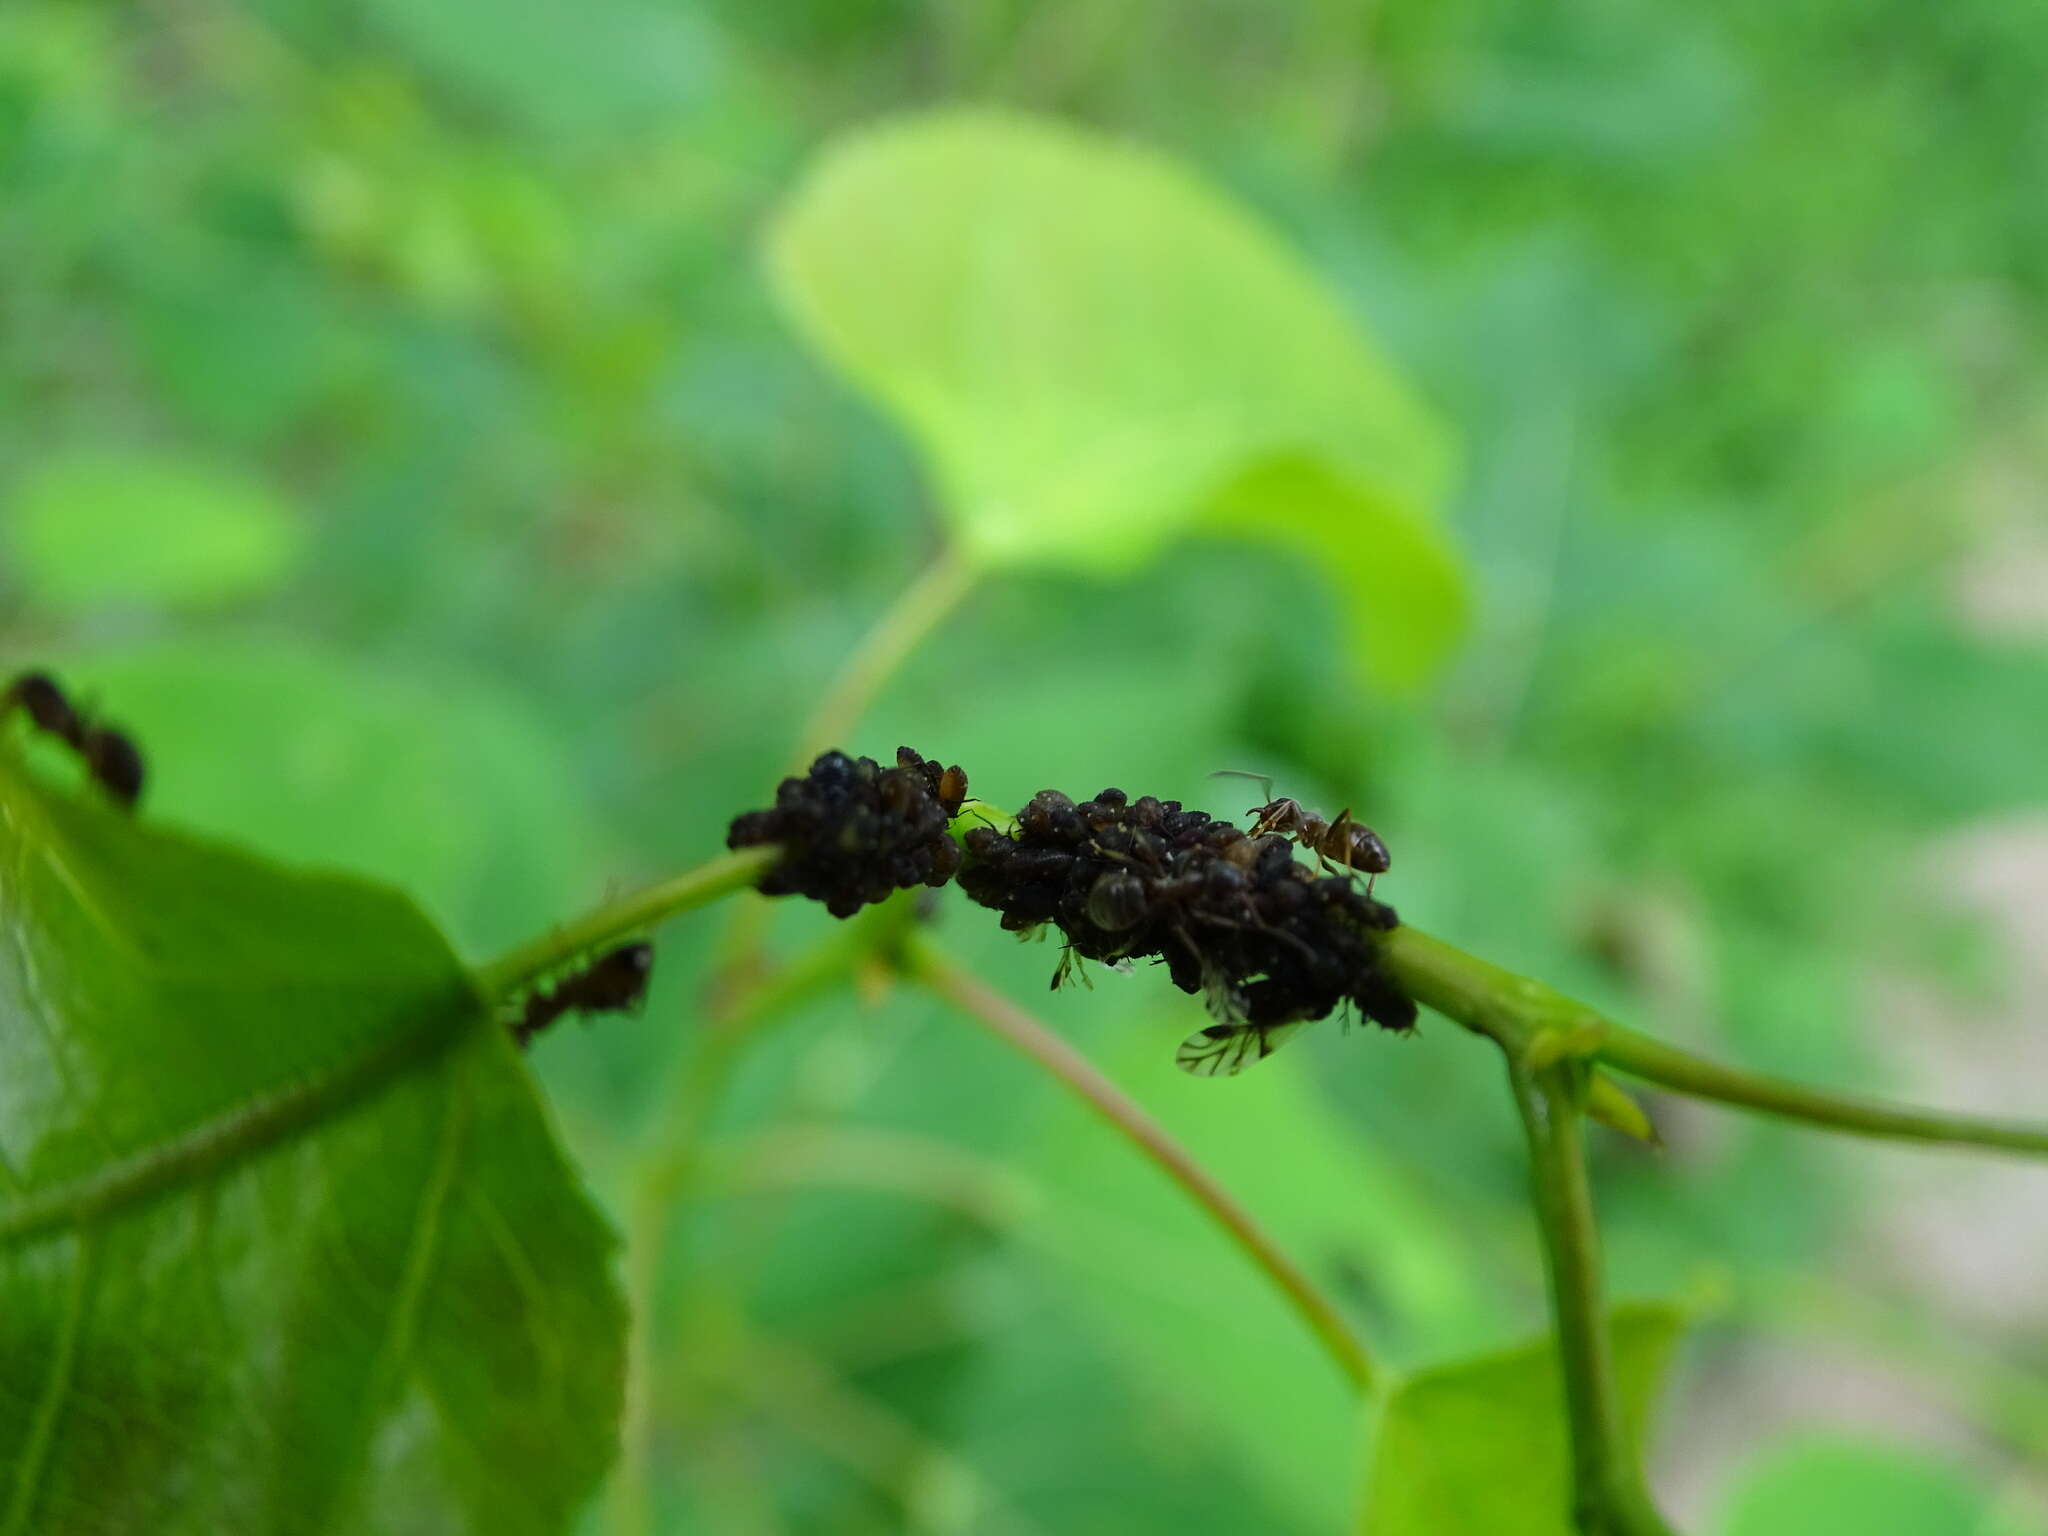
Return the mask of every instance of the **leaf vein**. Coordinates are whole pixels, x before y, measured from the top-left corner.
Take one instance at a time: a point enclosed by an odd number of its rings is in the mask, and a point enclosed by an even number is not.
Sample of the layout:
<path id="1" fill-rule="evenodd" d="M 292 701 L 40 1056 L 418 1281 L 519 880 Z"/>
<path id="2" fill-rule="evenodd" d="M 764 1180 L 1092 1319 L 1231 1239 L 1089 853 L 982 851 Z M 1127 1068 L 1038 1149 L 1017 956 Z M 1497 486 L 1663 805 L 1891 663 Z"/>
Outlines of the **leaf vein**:
<path id="1" fill-rule="evenodd" d="M 388 1318 L 377 1371 L 373 1374 L 373 1395 L 380 1399 L 393 1388 L 410 1352 L 420 1313 L 429 1290 L 445 1212 L 462 1157 L 472 1086 L 472 1060 L 458 1061 L 450 1080 L 441 1141 L 431 1175 L 415 1209 L 407 1244 L 403 1275 Z"/>
<path id="2" fill-rule="evenodd" d="M 73 1179 L 0 1206 L 0 1248 L 22 1243 L 53 1229 L 83 1226 L 130 1204 L 209 1175 L 217 1169 L 335 1117 L 403 1075 L 433 1062 L 476 1023 L 481 1016 L 473 1004 L 450 1010 L 434 1010 L 429 1026 L 400 1033 L 333 1071 L 257 1097 L 177 1135 Z"/>
<path id="3" fill-rule="evenodd" d="M 95 1250 L 88 1237 L 79 1237 L 72 1284 L 66 1300 L 65 1311 L 51 1359 L 49 1375 L 36 1408 L 27 1443 L 22 1452 L 4 1531 L 5 1536 L 16 1536 L 29 1529 L 28 1522 L 34 1512 L 55 1429 L 69 1391 L 76 1358 L 78 1337 L 82 1333 Z"/>

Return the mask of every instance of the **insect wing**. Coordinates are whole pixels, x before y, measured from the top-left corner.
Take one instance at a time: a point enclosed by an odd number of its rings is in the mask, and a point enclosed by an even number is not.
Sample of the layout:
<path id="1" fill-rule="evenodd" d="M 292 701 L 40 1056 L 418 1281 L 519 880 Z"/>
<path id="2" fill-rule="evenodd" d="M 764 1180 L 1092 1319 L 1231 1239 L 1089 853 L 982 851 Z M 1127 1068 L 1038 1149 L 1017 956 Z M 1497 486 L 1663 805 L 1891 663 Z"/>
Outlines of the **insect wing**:
<path id="1" fill-rule="evenodd" d="M 1201 970 L 1205 1007 L 1219 1025 L 1235 1028 L 1245 1023 L 1248 1004 L 1244 992 L 1204 955 Z"/>
<path id="2" fill-rule="evenodd" d="M 1210 1025 L 1183 1040 L 1176 1054 L 1176 1065 L 1183 1071 L 1199 1077 L 1234 1076 L 1270 1055 L 1302 1029 L 1308 1021 L 1297 1021 L 1283 1024 L 1259 1025 L 1247 1023 Z"/>

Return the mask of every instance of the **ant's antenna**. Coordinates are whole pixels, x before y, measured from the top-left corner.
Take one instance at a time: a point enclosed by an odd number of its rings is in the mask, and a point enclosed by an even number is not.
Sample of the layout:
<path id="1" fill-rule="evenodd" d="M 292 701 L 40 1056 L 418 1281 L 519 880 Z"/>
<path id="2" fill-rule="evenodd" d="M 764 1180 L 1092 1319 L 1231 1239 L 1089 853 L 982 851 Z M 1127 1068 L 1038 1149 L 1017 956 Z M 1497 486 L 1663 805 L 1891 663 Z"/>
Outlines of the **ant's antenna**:
<path id="1" fill-rule="evenodd" d="M 1268 802 L 1272 801 L 1273 780 L 1270 775 L 1260 774 L 1242 770 L 1217 770 L 1210 772 L 1209 777 L 1233 776 L 1246 778 L 1262 784 L 1264 793 Z"/>

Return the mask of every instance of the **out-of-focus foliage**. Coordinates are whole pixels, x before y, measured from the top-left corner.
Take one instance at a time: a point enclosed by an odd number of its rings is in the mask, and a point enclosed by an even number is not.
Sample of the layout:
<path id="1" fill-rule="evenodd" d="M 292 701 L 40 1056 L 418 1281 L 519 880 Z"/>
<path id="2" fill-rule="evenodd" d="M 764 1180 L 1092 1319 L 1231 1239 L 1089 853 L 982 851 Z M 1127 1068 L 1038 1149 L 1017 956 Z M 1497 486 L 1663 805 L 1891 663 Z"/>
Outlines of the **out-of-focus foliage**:
<path id="1" fill-rule="evenodd" d="M 127 602 L 177 607 L 220 603 L 262 592 L 277 583 L 295 552 L 296 530 L 281 507 L 260 488 L 221 472 L 170 461 L 82 455 L 75 460 L 52 459 L 19 489 L 11 520 L 23 587 L 54 611 L 85 611 Z"/>
<path id="2" fill-rule="evenodd" d="M 1999 1513 L 1992 1499 L 1974 1489 L 1968 1477 L 1937 1459 L 1880 1443 L 1809 1437 L 1775 1448 L 1755 1467 L 1734 1498 L 1723 1528 L 1727 1536 L 1785 1536 L 1831 1529 L 1871 1533 L 1875 1536 L 1985 1536 L 2041 1528 L 2034 1522 Z"/>
<path id="3" fill-rule="evenodd" d="M 1447 475 L 1442 432 L 1292 253 L 1180 168 L 1130 146 L 1019 116 L 950 112 L 875 129 L 836 149 L 797 194 L 773 233 L 774 266 L 792 313 L 840 368 L 891 406 L 929 451 L 945 517 L 970 560 L 999 569 L 1042 565 L 1124 574 L 1191 522 L 1297 539 L 1327 559 L 1339 550 L 1369 675 L 1410 687 L 1434 673 L 1465 616 L 1463 577 L 1433 524 Z"/>
<path id="4" fill-rule="evenodd" d="M 2048 454 L 2048 206 L 2035 194 L 2048 31 L 2023 4 L 1520 5 L 841 3 L 485 7 L 303 0 L 114 8 L 14 0 L 0 14 L 0 651 L 93 679 L 108 714 L 144 726 L 166 813 L 416 888 L 471 955 L 715 848 L 728 815 L 763 800 L 820 688 L 947 527 L 916 447 L 827 370 L 777 307 L 763 243 L 835 134 L 945 100 L 1046 115 L 1174 157 L 1268 224 L 1450 427 L 1464 462 L 1444 523 L 1474 572 L 1473 629 L 1446 684 L 1404 703 L 1355 680 L 1341 582 L 1358 549 L 1279 557 L 1253 543 L 1185 543 L 1118 581 L 994 575 L 895 680 L 851 748 L 941 753 L 998 804 L 1112 783 L 1239 810 L 1217 767 L 1267 768 L 1311 804 L 1355 807 L 1395 850 L 1380 891 L 1414 921 L 1676 1038 L 1772 1069 L 1901 1092 L 1921 1063 L 1992 1061 L 1947 1097 L 2038 1114 L 2027 1014 L 1989 926 L 1951 911 L 1952 833 L 2042 811 L 2048 660 L 2039 605 L 1978 602 L 1989 582 L 2026 592 Z M 1078 1182 L 1142 1211 L 1146 1174 L 1046 1130 L 1067 1108 L 997 1048 L 901 987 L 876 1008 L 838 997 L 803 1010 L 751 1057 L 719 1129 L 721 1158 L 743 1165 L 791 1123 L 883 1131 L 906 1164 L 976 1153 L 1041 1202 L 963 1211 L 889 1187 L 736 1185 L 685 1214 L 655 1322 L 654 1523 L 678 1531 L 980 1529 L 1310 1531 L 1328 1485 L 1188 1372 L 1251 1304 L 1230 1291 L 1172 1362 L 1166 1325 L 1223 1282 L 1228 1254 L 1130 1239 L 1162 1271 L 1084 1295 L 1071 1251 L 1038 1242 Z M 1893 1215 L 1893 1155 L 1658 1104 L 1667 1154 L 1607 1143 L 1598 1176 L 1619 1292 L 1669 1295 L 1713 1265 L 1734 1305 L 1676 1378 L 1656 1465 L 1701 1529 L 1784 1421 L 1971 1451 L 1953 1464 L 1975 1499 L 2041 1504 L 2048 1443 L 1981 1362 L 2037 1359 L 2042 1316 L 2029 1286 L 1989 1314 L 1877 1255 L 1955 1253 L 2032 1224 L 1971 1219 L 1974 1162 L 1941 1164 L 1947 1221 L 1932 1237 Z M 1395 1043 L 1328 1024 L 1266 1066 L 1286 1087 L 1218 1084 L 1182 1132 L 1408 1366 L 1528 1336 L 1542 1290 L 1495 1064 L 1440 1027 Z M 283 508 L 297 557 L 204 602 L 126 588 L 56 601 L 21 555 L 23 497 L 65 465 L 201 465 Z M 647 1013 L 547 1039 L 533 1060 L 578 1163 L 616 1214 L 668 1106 L 667 1074 L 690 1038 L 712 923 L 666 932 Z M 942 909 L 947 944 L 1099 1055 L 1162 1063 L 1188 1022 L 1149 976 L 1046 994 L 1053 958 Z M 1815 1325 L 1783 1302 L 1791 1278 L 1873 1324 L 1854 1349 L 1887 1390 L 1849 1394 L 1788 1342 Z M 1236 1088 L 1317 1102 L 1302 1141 L 1263 1161 L 1226 1124 Z M 1286 1405 L 1327 1395 L 1323 1363 L 1302 1345 L 1259 1362 Z M 1346 1156 L 1358 1162 L 1357 1210 L 1297 1223 L 1292 1200 L 1327 1202 Z M 272 655 L 202 683 L 187 657 Z M 774 942 L 794 954 L 823 924 L 789 912 Z"/>
<path id="5" fill-rule="evenodd" d="M 1401 1383 L 1389 1400 L 1374 1437 L 1374 1460 L 1367 1487 L 1363 1536 L 1480 1536 L 1510 1530 L 1530 1536 L 1572 1536 L 1570 1463 L 1564 1423 L 1555 1410 L 1562 1393 L 1556 1342 L 1548 1337 L 1515 1350 L 1422 1372 Z M 1617 1310 L 1609 1323 L 1616 1384 L 1629 1428 L 1639 1435 L 1684 1323 L 1675 1309 L 1641 1306 Z"/>
<path id="6" fill-rule="evenodd" d="M 36 786 L 11 742 L 0 754 L 0 1237 L 0 1350 L 11 1386 L 0 1398 L 0 1472 L 8 1530 L 21 1532 L 449 1530 L 556 1531 L 590 1493 L 614 1448 L 624 1324 L 600 1223 L 561 1161 L 515 1053 L 443 940 L 400 895 L 355 880 L 292 875 L 228 851 L 142 827 L 107 806 Z"/>
<path id="7" fill-rule="evenodd" d="M 1354 1505 L 1360 1437 L 1353 1393 L 1288 1309 L 1157 1169 L 1113 1154 L 1117 1140 L 1079 1105 L 1064 1104 L 1046 1118 L 1032 1162 L 1044 1186 L 1030 1229 L 1047 1257 L 1046 1278 L 1097 1324 L 1142 1380 L 1200 1424 L 1204 1442 L 1262 1480 L 1275 1507 L 1296 1514 L 1305 1529 L 1341 1529 Z M 1307 1079 L 1280 1059 L 1223 1096 L 1177 1070 L 1159 1041 L 1173 1029 L 1171 1015 L 1102 1045 L 1099 1053 L 1122 1085 L 1248 1201 L 1291 1254 L 1311 1255 L 1364 1312 L 1375 1346 L 1393 1363 L 1455 1354 L 1487 1336 L 1488 1317 L 1461 1255 L 1429 1215 L 1425 1199 L 1404 1171 L 1384 1163 L 1336 1122 Z"/>
<path id="8" fill-rule="evenodd" d="M 424 665 L 402 671 L 358 667 L 303 645 L 220 635 L 106 649 L 65 670 L 65 680 L 83 693 L 119 700 L 119 722 L 148 744 L 153 765 L 148 808 L 168 821 L 258 845 L 282 859 L 351 870 L 399 883 L 467 947 L 507 946 L 562 916 L 557 892 L 574 885 L 589 867 L 589 819 L 546 732 L 498 686 Z"/>

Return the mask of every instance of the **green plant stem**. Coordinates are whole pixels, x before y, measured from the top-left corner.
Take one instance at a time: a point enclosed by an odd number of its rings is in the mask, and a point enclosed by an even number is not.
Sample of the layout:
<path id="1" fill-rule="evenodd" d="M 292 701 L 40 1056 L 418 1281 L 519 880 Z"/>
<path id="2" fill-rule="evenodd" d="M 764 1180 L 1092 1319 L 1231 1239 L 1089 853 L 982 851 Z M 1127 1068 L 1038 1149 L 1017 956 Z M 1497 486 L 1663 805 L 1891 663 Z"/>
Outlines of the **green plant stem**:
<path id="1" fill-rule="evenodd" d="M 581 919 L 541 935 L 474 970 L 477 983 L 488 997 L 501 998 L 596 948 L 643 931 L 665 919 L 755 885 L 781 852 L 772 845 L 727 854 L 671 879 L 598 907 Z"/>
<path id="2" fill-rule="evenodd" d="M 790 772 L 803 772 L 817 753 L 843 744 L 887 681 L 915 649 L 972 590 L 978 573 L 957 551 L 949 548 L 941 552 L 883 612 L 849 656 L 818 703 L 800 736 Z"/>
<path id="3" fill-rule="evenodd" d="M 1672 1091 L 1764 1112 L 1828 1129 L 1861 1135 L 2048 1156 L 2048 1124 L 2000 1120 L 1892 1104 L 1810 1087 L 1705 1060 L 1621 1026 L 1545 984 L 1493 965 L 1405 924 L 1384 936 L 1380 955 L 1390 977 L 1420 1003 L 1501 1044 L 1513 1058 L 1583 1056 Z"/>
<path id="4" fill-rule="evenodd" d="M 687 1198 L 700 1169 L 711 1119 L 745 1051 L 767 1026 L 851 971 L 864 957 L 893 949 L 914 897 L 901 892 L 887 903 L 868 909 L 796 961 L 746 992 L 728 1013 L 707 1021 L 672 1073 L 661 1099 L 659 1141 L 642 1161 L 627 1215 L 624 1269 L 629 1312 L 626 1395 L 621 1424 L 621 1456 L 611 1501 L 610 1528 L 621 1536 L 643 1536 L 654 1528 L 650 1500 L 653 1459 L 651 1386 L 661 1265 L 675 1211 Z"/>
<path id="5" fill-rule="evenodd" d="M 881 689 L 915 649 L 971 591 L 979 573 L 953 549 L 946 548 L 900 592 L 848 656 L 801 730 L 787 772 L 802 775 L 819 752 L 845 745 Z M 742 905 L 726 927 L 710 969 L 714 1000 L 742 994 L 750 982 L 765 943 L 773 908 L 766 901 Z"/>
<path id="6" fill-rule="evenodd" d="M 1634 1474 L 1605 1484 L 1618 1445 L 1578 1121 L 1593 1061 L 1677 1091 L 1853 1133 L 2048 1155 L 2048 1127 L 1894 1106 L 1810 1088 L 1712 1063 L 1624 1028 L 1545 984 L 1494 965 L 1405 925 L 1382 937 L 1382 959 L 1391 978 L 1419 1002 L 1500 1044 L 1510 1060 L 1533 1154 L 1566 1366 L 1582 1486 L 1605 1486 L 1603 1536 L 1659 1536 L 1666 1531 Z M 1199 1164 L 1093 1066 L 1040 1023 L 919 939 L 902 942 L 902 898 L 857 920 L 798 964 L 745 992 L 723 1019 L 711 1022 L 670 1089 L 663 1140 L 638 1181 L 629 1222 L 627 1272 L 634 1319 L 615 1530 L 649 1530 L 651 1316 L 669 1215 L 694 1173 L 709 1117 L 757 1025 L 846 973 L 865 956 L 898 948 L 905 968 L 1059 1078 L 1199 1202 L 1295 1307 L 1343 1373 L 1362 1393 L 1372 1390 L 1372 1360 L 1334 1306 Z M 477 984 L 491 998 L 509 995 L 587 952 L 756 883 L 778 855 L 768 846 L 723 856 L 641 892 L 613 901 L 476 969 Z M 872 680 L 834 692 L 859 701 L 967 588 L 965 576 L 926 573 L 918 602 L 905 601 L 880 628 L 899 632 L 887 645 L 872 637 L 846 671 Z"/>
<path id="7" fill-rule="evenodd" d="M 1670 1536 L 1670 1530 L 1651 1504 L 1622 1422 L 1602 1293 L 1597 1229 L 1584 1157 L 1582 1108 L 1575 1080 L 1587 1069 L 1567 1061 L 1534 1072 L 1510 1056 L 1509 1078 L 1529 1146 L 1533 1189 L 1558 1340 L 1571 1444 L 1575 1523 L 1584 1536 Z"/>
<path id="8" fill-rule="evenodd" d="M 1362 1395 L 1372 1392 L 1375 1372 L 1370 1356 L 1337 1309 L 1279 1247 L 1275 1241 L 1193 1156 L 1079 1052 L 1024 1010 L 966 970 L 951 963 L 928 941 L 914 936 L 905 944 L 903 958 L 908 972 L 1049 1072 L 1177 1183 L 1219 1225 L 1276 1287 L 1316 1336 L 1335 1365 Z"/>
<path id="9" fill-rule="evenodd" d="M 1601 1060 L 1615 1069 L 1674 1091 L 1864 1136 L 2006 1151 L 2048 1157 L 2048 1124 L 2000 1120 L 1894 1104 L 1811 1088 L 1789 1081 L 1714 1063 L 1619 1025 L 1610 1025 L 1599 1052 Z"/>
<path id="10" fill-rule="evenodd" d="M 1563 996 L 1546 985 L 1480 959 L 1405 923 L 1380 938 L 1380 959 L 1390 978 L 1416 1001 L 1497 1042 L 1515 1056 L 1541 1031 L 1580 1032 L 1606 1024 L 1594 1010 Z"/>

